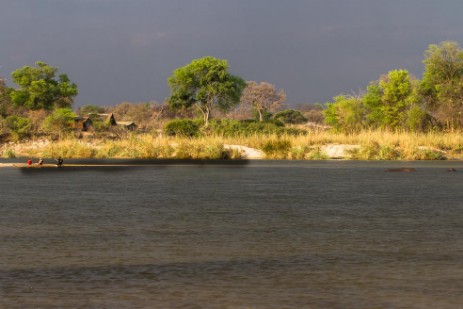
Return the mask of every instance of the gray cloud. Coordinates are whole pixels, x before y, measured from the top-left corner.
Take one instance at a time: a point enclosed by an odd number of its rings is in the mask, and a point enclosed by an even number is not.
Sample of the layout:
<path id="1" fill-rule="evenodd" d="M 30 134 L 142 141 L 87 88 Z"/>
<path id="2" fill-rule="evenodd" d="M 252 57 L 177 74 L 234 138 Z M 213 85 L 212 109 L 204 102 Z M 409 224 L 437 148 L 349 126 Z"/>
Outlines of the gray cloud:
<path id="1" fill-rule="evenodd" d="M 135 101 L 162 100 L 170 94 L 166 80 L 175 68 L 189 63 L 192 59 L 208 55 L 228 59 L 232 71 L 248 80 L 269 81 L 286 90 L 289 103 L 324 102 L 343 92 L 356 91 L 389 70 L 397 68 L 406 68 L 419 77 L 422 71 L 422 55 L 429 44 L 447 40 L 455 40 L 463 43 L 462 20 L 459 15 L 463 10 L 463 1 L 400 0 L 379 1 L 369 0 L 158 0 L 20 0 L 14 1 L 0 0 L 0 75 L 6 76 L 15 69 L 41 60 L 58 67 L 79 85 L 80 92 L 76 104 L 116 104 L 124 100 Z"/>

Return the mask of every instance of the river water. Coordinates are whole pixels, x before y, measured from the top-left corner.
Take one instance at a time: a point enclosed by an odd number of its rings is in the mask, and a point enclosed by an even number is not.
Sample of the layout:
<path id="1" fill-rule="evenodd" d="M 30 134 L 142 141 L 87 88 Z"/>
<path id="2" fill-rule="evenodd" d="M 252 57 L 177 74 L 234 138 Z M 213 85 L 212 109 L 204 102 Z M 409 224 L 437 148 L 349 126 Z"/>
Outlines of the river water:
<path id="1" fill-rule="evenodd" d="M 163 164 L 140 167 L 36 169 L 0 168 L 0 308 L 323 308 L 463 308 L 463 162 L 449 162 L 259 161 L 240 164 Z M 385 172 L 387 168 L 414 167 L 414 172 Z M 457 172 L 447 172 L 451 166 Z"/>

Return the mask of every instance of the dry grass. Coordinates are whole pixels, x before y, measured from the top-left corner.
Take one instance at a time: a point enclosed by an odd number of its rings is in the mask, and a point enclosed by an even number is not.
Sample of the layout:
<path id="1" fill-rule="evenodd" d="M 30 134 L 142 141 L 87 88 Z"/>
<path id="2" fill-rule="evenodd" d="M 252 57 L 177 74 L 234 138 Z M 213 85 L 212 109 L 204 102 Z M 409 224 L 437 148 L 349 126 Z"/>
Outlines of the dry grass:
<path id="1" fill-rule="evenodd" d="M 16 150 L 16 156 L 54 157 L 61 156 L 68 158 L 168 158 L 191 159 L 216 159 L 225 158 L 238 159 L 242 157 L 238 151 L 226 149 L 225 144 L 241 145 L 262 150 L 266 153 L 266 159 L 328 159 L 327 155 L 323 153 L 322 145 L 337 144 L 360 145 L 358 149 L 351 151 L 349 157 L 353 159 L 380 160 L 421 160 L 426 159 L 463 158 L 463 136 L 460 132 L 444 133 L 416 133 L 377 131 L 364 131 L 356 134 L 348 134 L 325 132 L 310 132 L 305 135 L 296 136 L 286 135 L 282 136 L 274 135 L 256 135 L 245 137 L 226 138 L 217 136 L 196 138 L 160 137 L 154 134 L 131 135 L 124 139 L 118 140 L 101 140 L 96 139 L 89 142 L 71 138 L 57 142 L 53 142 L 45 146 L 26 153 Z"/>

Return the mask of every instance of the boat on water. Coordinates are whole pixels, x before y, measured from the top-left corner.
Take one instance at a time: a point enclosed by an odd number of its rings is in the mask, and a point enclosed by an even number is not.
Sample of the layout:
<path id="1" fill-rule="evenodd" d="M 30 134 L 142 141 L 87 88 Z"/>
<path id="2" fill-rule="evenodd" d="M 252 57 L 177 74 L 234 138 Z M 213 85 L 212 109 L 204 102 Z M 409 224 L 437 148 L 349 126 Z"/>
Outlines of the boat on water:
<path id="1" fill-rule="evenodd" d="M 51 164 L 40 164 L 42 165 L 36 164 L 32 164 L 30 165 L 26 163 L 13 163 L 9 165 L 13 167 L 26 168 L 52 168 L 63 167 L 63 165 Z"/>

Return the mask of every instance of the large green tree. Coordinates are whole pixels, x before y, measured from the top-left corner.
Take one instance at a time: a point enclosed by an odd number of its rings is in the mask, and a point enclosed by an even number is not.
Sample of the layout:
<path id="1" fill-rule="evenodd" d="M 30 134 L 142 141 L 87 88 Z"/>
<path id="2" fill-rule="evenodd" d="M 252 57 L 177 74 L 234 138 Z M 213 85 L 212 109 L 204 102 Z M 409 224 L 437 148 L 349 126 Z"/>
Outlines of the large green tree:
<path id="1" fill-rule="evenodd" d="M 444 128 L 451 130 L 463 127 L 463 51 L 457 42 L 449 41 L 445 41 L 437 45 L 433 44 L 429 46 L 425 54 L 424 64 L 425 68 L 420 88 L 428 109 Z"/>
<path id="2" fill-rule="evenodd" d="M 168 80 L 168 83 L 171 89 L 171 94 L 169 101 L 171 108 L 176 109 L 188 108 L 194 106 L 201 112 L 206 126 L 214 108 L 218 108 L 222 111 L 227 111 L 238 104 L 245 85 L 244 79 L 229 73 L 229 66 L 227 61 L 208 56 L 194 60 L 188 65 L 176 69 Z"/>
<path id="3" fill-rule="evenodd" d="M 411 76 L 407 70 L 391 70 L 388 74 L 383 76 L 376 82 L 370 84 L 367 88 L 367 92 L 364 96 L 362 101 L 366 111 L 366 119 L 368 126 L 385 128 L 390 129 L 397 129 L 401 128 L 408 129 L 408 118 L 410 109 L 413 108 L 415 118 L 420 107 L 417 92 L 417 81 Z"/>
<path id="4" fill-rule="evenodd" d="M 375 82 L 372 82 L 367 88 L 365 95 L 361 96 L 347 96 L 343 95 L 335 97 L 333 103 L 328 103 L 326 108 L 323 113 L 325 118 L 325 122 L 338 130 L 351 132 L 359 130 L 363 128 L 380 128 L 393 130 L 402 129 L 417 131 L 424 129 L 428 118 L 426 112 L 420 104 L 419 97 L 417 93 L 417 81 L 409 74 L 407 70 L 392 70 Z"/>
<path id="5" fill-rule="evenodd" d="M 47 64 L 39 61 L 35 67 L 26 66 L 16 70 L 11 74 L 13 82 L 19 86 L 18 90 L 13 88 L 10 92 L 11 99 L 14 105 L 27 107 L 29 109 L 34 110 L 43 109 L 50 110 L 54 108 L 72 107 L 74 97 L 78 94 L 77 84 L 71 82 L 66 74 L 60 74 L 56 80 L 55 76 L 58 69 Z"/>

